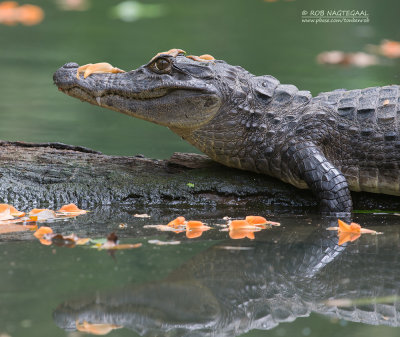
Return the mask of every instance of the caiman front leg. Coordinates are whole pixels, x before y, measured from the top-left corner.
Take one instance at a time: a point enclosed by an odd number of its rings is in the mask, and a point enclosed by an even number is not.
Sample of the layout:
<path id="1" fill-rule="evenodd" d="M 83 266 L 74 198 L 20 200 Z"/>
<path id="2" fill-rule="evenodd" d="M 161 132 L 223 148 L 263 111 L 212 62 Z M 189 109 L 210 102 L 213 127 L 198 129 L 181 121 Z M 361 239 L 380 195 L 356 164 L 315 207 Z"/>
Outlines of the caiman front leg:
<path id="1" fill-rule="evenodd" d="M 348 215 L 352 210 L 352 201 L 346 178 L 324 155 L 314 143 L 307 142 L 297 143 L 289 147 L 286 153 L 286 159 L 290 163 L 289 167 L 294 168 L 295 172 L 299 178 L 305 181 L 314 194 L 318 199 L 320 203 L 321 211 L 326 214 L 339 215 L 338 213 L 347 213 L 339 216 Z"/>

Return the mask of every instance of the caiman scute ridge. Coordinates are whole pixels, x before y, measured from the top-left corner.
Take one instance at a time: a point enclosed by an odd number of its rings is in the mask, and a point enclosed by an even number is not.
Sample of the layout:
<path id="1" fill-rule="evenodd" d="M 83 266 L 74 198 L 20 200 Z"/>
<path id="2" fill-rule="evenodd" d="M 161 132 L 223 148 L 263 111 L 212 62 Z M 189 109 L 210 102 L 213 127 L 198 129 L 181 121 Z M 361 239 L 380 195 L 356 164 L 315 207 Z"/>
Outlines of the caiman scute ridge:
<path id="1" fill-rule="evenodd" d="M 185 57 L 182 50 L 176 50 L 160 53 L 147 64 L 129 72 L 117 73 L 94 73 L 84 78 L 77 78 L 78 67 L 77 63 L 68 63 L 54 73 L 54 81 L 60 90 L 73 97 L 136 117 L 166 126 L 216 161 L 231 167 L 262 173 L 276 177 L 299 188 L 310 188 L 319 200 L 322 210 L 329 213 L 349 212 L 353 209 L 349 190 L 400 195 L 400 139 L 399 135 L 400 105 L 400 86 L 394 85 L 354 90 L 341 89 L 312 96 L 309 91 L 298 90 L 294 85 L 281 84 L 277 79 L 269 75 L 255 76 L 238 66 L 232 66 L 221 60 L 213 60 L 210 55 Z"/>

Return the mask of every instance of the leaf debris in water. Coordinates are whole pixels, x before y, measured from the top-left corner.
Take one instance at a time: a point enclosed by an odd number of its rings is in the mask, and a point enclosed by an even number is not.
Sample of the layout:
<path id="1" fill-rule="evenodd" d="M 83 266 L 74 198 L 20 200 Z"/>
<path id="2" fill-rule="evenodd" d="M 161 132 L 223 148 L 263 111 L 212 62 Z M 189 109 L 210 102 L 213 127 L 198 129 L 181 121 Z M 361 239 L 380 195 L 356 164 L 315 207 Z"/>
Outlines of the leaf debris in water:
<path id="1" fill-rule="evenodd" d="M 349 224 L 348 224 L 343 221 L 339 219 L 338 220 L 338 227 L 328 227 L 327 230 L 339 231 L 338 232 L 338 245 L 341 245 L 347 242 L 352 242 L 358 239 L 361 235 L 362 234 L 371 234 L 376 235 L 383 234 L 382 232 L 378 232 L 374 230 L 363 228 L 358 224 L 353 222 Z"/>
<path id="2" fill-rule="evenodd" d="M 183 229 L 179 229 L 171 227 L 167 225 L 144 225 L 143 228 L 154 228 L 160 231 L 169 231 L 173 232 L 178 233 L 185 231 Z"/>
<path id="3" fill-rule="evenodd" d="M 130 244 L 119 244 L 119 242 L 118 238 L 114 232 L 111 232 L 107 237 L 107 241 L 106 241 L 102 244 L 97 244 L 94 246 L 100 250 L 122 250 L 138 248 L 142 246 L 142 243 Z"/>
<path id="4" fill-rule="evenodd" d="M 254 233 L 266 229 L 271 228 L 271 226 L 280 226 L 280 223 L 276 222 L 272 222 L 267 220 L 263 217 L 259 216 L 248 216 L 243 220 L 232 220 L 228 222 L 229 228 L 229 235 L 231 239 L 240 239 L 247 238 L 252 240 L 256 237 Z"/>
<path id="5" fill-rule="evenodd" d="M 62 206 L 57 212 L 62 214 L 69 215 L 79 215 L 87 213 L 87 211 L 85 210 L 79 209 L 75 204 L 71 203 L 70 204 Z"/>
<path id="6" fill-rule="evenodd" d="M 242 220 L 233 220 L 229 217 L 225 217 L 223 218 L 229 222 L 226 224 L 217 224 L 213 226 L 225 227 L 219 231 L 229 231 L 229 234 L 232 239 L 240 239 L 245 238 L 254 239 L 254 233 L 274 226 L 280 226 L 280 223 L 266 220 L 266 218 L 259 216 L 248 216 Z M 200 221 L 192 220 L 187 221 L 183 216 L 179 216 L 165 225 L 147 225 L 143 228 L 155 228 L 161 231 L 171 231 L 178 233 L 186 231 L 186 237 L 191 239 L 200 237 L 204 232 L 213 228 Z"/>
<path id="7" fill-rule="evenodd" d="M 163 245 L 178 245 L 182 242 L 178 241 L 162 241 L 158 240 L 154 239 L 156 240 L 149 240 L 148 243 L 162 246 Z"/>
<path id="8" fill-rule="evenodd" d="M 217 246 L 215 247 L 219 249 L 230 250 L 253 250 L 254 248 L 254 247 L 238 246 Z"/>

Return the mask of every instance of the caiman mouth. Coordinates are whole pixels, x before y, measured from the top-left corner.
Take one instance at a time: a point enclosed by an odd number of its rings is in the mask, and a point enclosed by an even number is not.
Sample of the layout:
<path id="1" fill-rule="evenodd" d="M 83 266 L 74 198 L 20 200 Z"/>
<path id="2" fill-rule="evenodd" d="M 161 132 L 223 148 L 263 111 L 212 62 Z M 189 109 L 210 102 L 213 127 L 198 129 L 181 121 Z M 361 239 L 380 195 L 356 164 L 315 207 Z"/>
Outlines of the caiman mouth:
<path id="1" fill-rule="evenodd" d="M 127 92 L 122 92 L 110 90 L 105 91 L 98 95 L 94 95 L 90 91 L 83 88 L 79 86 L 73 86 L 69 88 L 59 88 L 59 90 L 67 94 L 67 95 L 76 97 L 81 99 L 86 98 L 91 98 L 92 101 L 96 101 L 98 104 L 101 99 L 108 97 L 118 96 L 118 97 L 132 100 L 145 101 L 154 99 L 161 98 L 168 95 L 175 94 L 178 92 L 182 93 L 183 92 L 190 93 L 195 95 L 208 94 L 213 94 L 203 89 L 199 89 L 187 88 L 183 87 L 165 88 L 160 88 L 149 90 L 142 91 L 137 93 Z"/>
<path id="2" fill-rule="evenodd" d="M 56 85 L 60 90 L 68 95 L 90 103 L 158 124 L 170 127 L 185 128 L 197 127 L 214 117 L 221 104 L 221 100 L 218 89 L 206 82 L 195 79 L 180 80 L 168 75 L 160 76 L 150 73 L 147 69 L 142 67 L 129 72 L 119 73 L 93 73 L 88 76 L 76 76 L 79 66 L 75 63 L 68 63 L 56 71 L 53 78 Z"/>
<path id="3" fill-rule="evenodd" d="M 142 84 L 141 80 L 134 76 L 130 75 L 133 72 L 113 74 L 93 74 L 86 78 L 81 77 L 77 78 L 78 63 L 67 63 L 54 74 L 54 83 L 58 86 L 59 90 L 69 95 L 82 99 L 93 98 L 89 101 L 93 102 L 101 100 L 106 97 L 113 97 L 117 96 L 121 98 L 133 100 L 148 100 L 160 98 L 178 91 L 183 93 L 210 95 L 216 94 L 206 86 L 198 87 L 194 87 L 189 85 L 173 83 L 165 84 L 165 87 L 160 87 L 160 82 L 157 87 L 146 88 Z M 136 83 L 136 88 L 129 83 Z"/>
<path id="4" fill-rule="evenodd" d="M 90 92 L 78 86 L 74 86 L 67 89 L 59 89 L 68 95 L 82 99 L 91 103 L 96 103 L 101 106 L 101 101 L 107 98 L 117 97 L 129 100 L 134 100 L 143 101 L 156 99 L 161 98 L 180 89 L 162 89 L 145 91 L 138 93 L 123 93 L 114 91 L 110 91 L 104 92 L 100 95 L 94 95 Z"/>
<path id="5" fill-rule="evenodd" d="M 102 107 L 106 102 L 110 102 L 110 100 L 117 98 L 121 100 L 126 100 L 147 102 L 158 99 L 161 99 L 167 96 L 181 96 L 185 94 L 187 95 L 196 96 L 209 95 L 212 94 L 204 90 L 200 90 L 184 88 L 163 88 L 144 91 L 137 93 L 128 93 L 113 91 L 112 90 L 103 92 L 99 95 L 95 95 L 87 90 L 79 86 L 74 86 L 67 89 L 58 89 L 66 94 L 75 97 L 93 104 L 97 104 Z M 112 105 L 106 104 L 107 106 L 112 107 Z"/>

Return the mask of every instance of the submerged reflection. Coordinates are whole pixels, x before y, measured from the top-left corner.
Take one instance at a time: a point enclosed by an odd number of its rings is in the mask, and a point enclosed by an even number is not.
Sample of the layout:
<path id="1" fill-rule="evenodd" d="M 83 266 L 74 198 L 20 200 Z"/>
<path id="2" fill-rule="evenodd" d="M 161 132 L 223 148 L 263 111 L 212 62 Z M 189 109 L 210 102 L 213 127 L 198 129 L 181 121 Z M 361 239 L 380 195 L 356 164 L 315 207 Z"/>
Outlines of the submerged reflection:
<path id="1" fill-rule="evenodd" d="M 68 301 L 60 305 L 54 312 L 54 319 L 57 325 L 66 330 L 75 330 L 84 324 L 124 327 L 146 336 L 236 336 L 253 329 L 272 329 L 282 322 L 289 322 L 313 312 L 357 322 L 379 325 L 399 326 L 400 306 L 398 299 L 400 280 L 398 272 L 400 265 L 400 243 L 397 235 L 369 236 L 349 245 L 338 246 L 336 233 L 320 229 L 302 229 L 298 231 L 262 231 L 253 242 L 248 240 L 220 242 L 187 262 L 162 281 L 97 293 L 91 297 Z M 332 299 L 348 299 L 345 301 L 332 301 Z"/>

